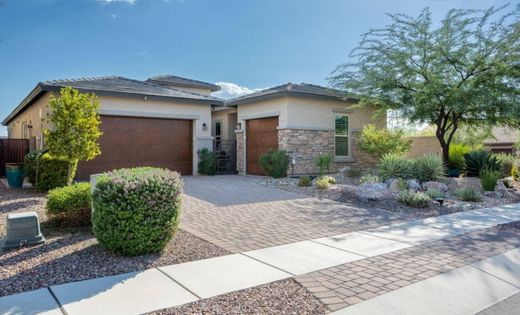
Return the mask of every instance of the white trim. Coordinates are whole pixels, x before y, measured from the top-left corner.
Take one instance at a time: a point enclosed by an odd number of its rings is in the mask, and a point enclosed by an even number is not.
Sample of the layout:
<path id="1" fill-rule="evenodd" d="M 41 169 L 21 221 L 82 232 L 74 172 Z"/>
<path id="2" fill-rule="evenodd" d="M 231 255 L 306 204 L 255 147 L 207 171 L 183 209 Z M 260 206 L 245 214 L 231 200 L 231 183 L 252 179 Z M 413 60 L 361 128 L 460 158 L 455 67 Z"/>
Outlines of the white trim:
<path id="1" fill-rule="evenodd" d="M 239 120 L 248 120 L 264 118 L 280 116 L 280 112 L 268 112 L 266 113 L 256 114 L 252 115 L 248 115 L 240 117 L 239 116 Z"/>
<path id="2" fill-rule="evenodd" d="M 333 134 L 334 140 L 333 138 L 334 144 L 334 161 L 338 160 L 338 162 L 344 160 L 349 160 L 349 159 L 353 160 L 352 155 L 352 146 L 351 144 L 352 132 L 350 128 L 351 122 L 351 118 L 350 114 L 343 112 L 333 112 Z M 347 118 L 347 135 L 345 136 L 342 135 L 341 137 L 346 137 L 347 139 L 347 145 L 348 155 L 344 156 L 336 155 L 336 132 L 335 134 L 336 128 L 335 122 L 336 120 L 336 115 L 346 116 Z"/>
<path id="3" fill-rule="evenodd" d="M 111 116 L 135 117 L 152 118 L 178 119 L 189 120 L 196 120 L 200 119 L 200 115 L 188 115 L 182 114 L 166 113 L 152 112 L 132 111 L 118 110 L 114 110 L 100 109 L 100 115 Z"/>
<path id="4" fill-rule="evenodd" d="M 317 127 L 299 126 L 289 126 L 285 127 L 279 127 L 276 129 L 281 130 L 304 130 L 321 131 L 334 131 L 334 129 Z"/>
<path id="5" fill-rule="evenodd" d="M 195 139 L 200 140 L 212 140 L 215 138 L 212 136 L 196 136 Z"/>

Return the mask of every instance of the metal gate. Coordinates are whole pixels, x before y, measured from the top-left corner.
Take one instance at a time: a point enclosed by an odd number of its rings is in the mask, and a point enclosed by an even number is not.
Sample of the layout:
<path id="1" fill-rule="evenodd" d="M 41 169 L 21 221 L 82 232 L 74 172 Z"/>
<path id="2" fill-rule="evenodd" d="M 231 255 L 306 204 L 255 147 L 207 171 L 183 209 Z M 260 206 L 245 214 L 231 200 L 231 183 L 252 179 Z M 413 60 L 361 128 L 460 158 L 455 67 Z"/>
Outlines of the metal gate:
<path id="1" fill-rule="evenodd" d="M 5 163 L 23 163 L 25 156 L 29 151 L 29 139 L 0 139 L 0 176 L 5 176 Z"/>
<path id="2" fill-rule="evenodd" d="M 237 172 L 236 163 L 237 159 L 236 148 L 236 141 L 232 140 L 215 140 L 213 144 L 213 151 L 215 152 L 217 160 L 217 174 L 236 174 Z"/>

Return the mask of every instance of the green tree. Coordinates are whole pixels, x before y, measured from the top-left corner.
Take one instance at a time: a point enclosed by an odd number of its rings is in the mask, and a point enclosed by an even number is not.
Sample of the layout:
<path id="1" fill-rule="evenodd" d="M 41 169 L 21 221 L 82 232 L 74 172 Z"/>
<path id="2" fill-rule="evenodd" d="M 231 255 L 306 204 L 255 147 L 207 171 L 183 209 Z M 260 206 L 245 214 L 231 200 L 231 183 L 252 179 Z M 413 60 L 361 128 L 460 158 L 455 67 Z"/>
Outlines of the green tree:
<path id="1" fill-rule="evenodd" d="M 67 179 L 67 185 L 71 185 L 73 181 L 79 161 L 86 161 L 92 159 L 101 153 L 99 145 L 97 141 L 102 134 L 99 129 L 100 119 L 98 112 L 100 106 L 97 97 L 93 94 L 82 93 L 70 87 L 66 87 L 61 89 L 59 97 L 52 96 L 49 102 L 50 111 L 49 120 L 53 126 L 50 130 L 45 130 L 46 144 L 51 154 L 56 157 L 66 159 L 69 163 Z"/>
<path id="2" fill-rule="evenodd" d="M 411 122 L 431 124 L 435 126 L 435 134 L 442 148 L 444 161 L 448 161 L 450 144 L 460 126 L 508 125 L 516 127 L 520 126 L 520 91 L 520 4 L 513 11 L 499 16 L 508 6 L 483 10 L 467 10 L 451 9 L 438 26 L 432 22 L 430 10 L 426 8 L 416 18 L 401 14 L 390 15 L 391 23 L 383 28 L 372 30 L 364 34 L 359 45 L 350 55 L 355 61 L 340 65 L 329 80 L 335 87 L 363 96 L 359 106 L 374 105 L 379 106 L 381 111 L 396 110 Z"/>
<path id="3" fill-rule="evenodd" d="M 391 131 L 387 129 L 378 129 L 372 124 L 367 124 L 363 129 L 360 136 L 359 149 L 368 154 L 378 159 L 379 159 L 386 154 L 402 154 L 408 152 L 411 147 L 412 140 L 404 139 L 404 132 L 401 130 Z"/>

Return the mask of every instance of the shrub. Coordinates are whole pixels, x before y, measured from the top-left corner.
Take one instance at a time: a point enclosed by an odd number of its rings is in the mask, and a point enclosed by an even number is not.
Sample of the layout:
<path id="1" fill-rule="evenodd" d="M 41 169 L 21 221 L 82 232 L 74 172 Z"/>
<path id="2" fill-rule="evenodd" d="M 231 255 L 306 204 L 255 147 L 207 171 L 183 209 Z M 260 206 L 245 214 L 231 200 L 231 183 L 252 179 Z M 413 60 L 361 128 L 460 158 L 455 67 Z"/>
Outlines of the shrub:
<path id="1" fill-rule="evenodd" d="M 360 169 L 356 168 L 350 168 L 346 173 L 347 176 L 351 178 L 356 178 L 360 176 L 361 176 L 362 172 Z"/>
<path id="2" fill-rule="evenodd" d="M 385 128 L 381 129 L 377 129 L 374 124 L 367 124 L 363 129 L 361 133 L 359 143 L 358 145 L 360 150 L 378 159 L 387 154 L 402 154 L 408 152 L 411 147 L 412 140 L 403 139 L 404 133 L 402 130 L 396 131 L 392 131 Z"/>
<path id="3" fill-rule="evenodd" d="M 87 226 L 91 224 L 91 200 L 92 202 L 90 187 L 90 183 L 77 183 L 72 185 L 53 189 L 48 192 L 46 206 L 47 212 L 50 217 L 58 220 L 66 225 L 81 226 Z"/>
<path id="4" fill-rule="evenodd" d="M 465 154 L 470 152 L 472 148 L 468 145 L 464 144 L 451 144 L 449 150 L 449 155 L 448 168 L 451 169 L 456 169 L 460 171 L 461 173 L 465 168 L 465 160 L 464 156 Z"/>
<path id="5" fill-rule="evenodd" d="M 93 195 L 94 212 L 93 217 L 93 231 L 101 246 L 106 249 L 125 255 L 137 255 L 161 251 L 167 244 L 172 237 L 178 224 L 181 206 L 182 190 L 182 181 L 178 173 L 163 169 L 145 167 L 145 168 L 122 169 L 113 171 L 100 176 Z"/>
<path id="6" fill-rule="evenodd" d="M 515 181 L 520 181 L 520 165 L 519 161 L 516 161 L 513 166 L 511 173 L 511 175 Z"/>
<path id="7" fill-rule="evenodd" d="M 260 163 L 264 171 L 270 176 L 274 178 L 279 178 L 286 177 L 287 171 L 288 165 L 289 167 L 290 158 L 285 150 L 271 150 L 264 154 L 260 158 Z"/>
<path id="8" fill-rule="evenodd" d="M 442 192 L 436 189 L 430 189 L 425 192 L 426 195 L 430 197 L 430 198 L 434 200 L 438 198 L 444 198 L 445 196 L 446 195 Z"/>
<path id="9" fill-rule="evenodd" d="M 305 187 L 310 186 L 312 181 L 310 177 L 308 176 L 300 176 L 298 182 L 298 186 L 303 187 Z"/>
<path id="10" fill-rule="evenodd" d="M 34 151 L 27 153 L 24 158 L 24 175 L 33 186 L 36 184 L 37 162 L 37 157 L 43 152 L 41 151 Z"/>
<path id="11" fill-rule="evenodd" d="M 68 168 L 69 164 L 66 160 L 53 157 L 49 153 L 45 153 L 40 157 L 38 167 L 38 174 L 36 180 L 36 189 L 41 192 L 45 192 L 58 187 L 62 187 L 67 185 L 67 180 Z"/>
<path id="12" fill-rule="evenodd" d="M 201 175 L 215 175 L 217 166 L 217 159 L 215 153 L 206 148 L 204 148 L 197 151 L 199 159 L 198 166 L 198 173 Z"/>
<path id="13" fill-rule="evenodd" d="M 415 192 L 411 190 L 405 190 L 400 193 L 398 197 L 398 201 L 406 205 L 417 208 L 422 208 L 427 207 L 430 200 L 430 197 L 425 194 L 421 192 Z"/>
<path id="14" fill-rule="evenodd" d="M 460 188 L 462 189 L 457 189 L 454 193 L 457 197 L 464 201 L 473 202 L 477 202 L 481 200 L 479 193 L 475 190 L 468 188 Z"/>
<path id="15" fill-rule="evenodd" d="M 322 177 L 317 178 L 315 183 L 317 188 L 320 189 L 326 189 L 330 188 L 331 185 L 336 183 L 335 179 L 333 177 L 329 176 L 322 176 Z"/>
<path id="16" fill-rule="evenodd" d="M 360 184 L 371 183 L 375 183 L 380 182 L 380 178 L 376 175 L 368 174 L 370 175 L 366 175 L 362 176 L 360 180 L 359 179 Z"/>
<path id="17" fill-rule="evenodd" d="M 477 150 L 467 153 L 464 155 L 466 167 L 466 175 L 472 177 L 477 177 L 482 169 L 485 168 L 496 171 L 501 171 L 502 167 L 498 159 L 489 152 L 484 150 Z"/>
<path id="18" fill-rule="evenodd" d="M 316 158 L 315 162 L 319 169 L 319 173 L 320 175 L 324 175 L 325 173 L 330 171 L 330 166 L 333 160 L 333 158 L 331 155 L 327 154 L 321 154 Z"/>
<path id="19" fill-rule="evenodd" d="M 443 180 L 446 175 L 446 170 L 445 165 L 441 157 L 437 155 L 433 154 L 427 154 L 414 160 L 414 172 L 415 176 L 418 180 L 422 182 L 431 181 L 439 181 Z"/>
<path id="20" fill-rule="evenodd" d="M 502 168 L 502 177 L 508 177 L 512 175 L 512 172 L 513 166 L 515 162 L 515 158 L 513 155 L 502 153 L 498 153 L 500 154 L 494 154 L 494 155 L 501 164 Z"/>
<path id="21" fill-rule="evenodd" d="M 383 156 L 379 162 L 379 174 L 382 178 L 384 180 L 391 178 L 399 178 L 408 179 L 413 177 L 414 162 L 401 156 L 396 155 L 392 154 L 388 154 Z"/>
<path id="22" fill-rule="evenodd" d="M 482 187 L 484 191 L 494 191 L 496 186 L 497 181 L 499 180 L 501 176 L 500 172 L 485 168 L 483 169 L 482 169 L 479 175 L 480 175 L 480 179 Z"/>

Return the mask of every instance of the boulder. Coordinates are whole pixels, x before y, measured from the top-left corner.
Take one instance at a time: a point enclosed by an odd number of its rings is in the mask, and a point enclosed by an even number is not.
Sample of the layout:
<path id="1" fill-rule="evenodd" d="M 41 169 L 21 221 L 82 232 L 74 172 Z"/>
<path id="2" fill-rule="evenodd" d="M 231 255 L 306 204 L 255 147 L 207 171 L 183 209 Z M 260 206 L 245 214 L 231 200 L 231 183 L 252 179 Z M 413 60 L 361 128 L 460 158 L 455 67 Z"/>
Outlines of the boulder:
<path id="1" fill-rule="evenodd" d="M 406 181 L 408 189 L 415 191 L 419 191 L 423 188 L 422 187 L 420 183 L 417 179 L 410 179 L 406 180 Z"/>
<path id="2" fill-rule="evenodd" d="M 374 201 L 381 200 L 389 198 L 391 194 L 387 187 L 384 183 L 364 183 L 366 184 L 359 185 L 356 189 L 356 197 L 362 200 Z"/>
<path id="3" fill-rule="evenodd" d="M 447 192 L 449 189 L 447 185 L 441 182 L 433 181 L 427 181 L 429 182 L 425 182 L 422 184 L 422 188 L 426 191 L 434 189 L 443 192 Z"/>
<path id="4" fill-rule="evenodd" d="M 395 179 L 388 184 L 390 185 L 387 185 L 388 190 L 393 193 L 398 193 L 407 188 L 406 186 L 406 182 L 402 181 L 404 180 Z"/>
<path id="5" fill-rule="evenodd" d="M 503 179 L 502 178 L 502 182 L 505 187 L 509 188 L 513 188 L 513 184 L 514 180 L 513 177 L 507 177 Z"/>

